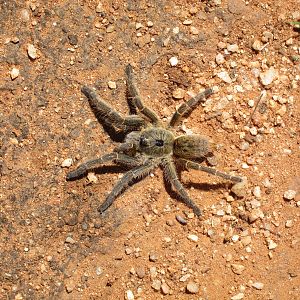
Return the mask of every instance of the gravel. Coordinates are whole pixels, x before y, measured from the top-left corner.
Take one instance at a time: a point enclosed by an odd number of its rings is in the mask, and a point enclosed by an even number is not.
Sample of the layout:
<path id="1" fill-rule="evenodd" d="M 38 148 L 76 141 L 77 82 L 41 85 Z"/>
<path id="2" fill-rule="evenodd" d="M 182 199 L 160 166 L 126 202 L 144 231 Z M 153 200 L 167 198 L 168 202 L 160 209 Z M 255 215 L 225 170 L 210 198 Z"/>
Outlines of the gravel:
<path id="1" fill-rule="evenodd" d="M 61 167 L 70 167 L 72 164 L 73 163 L 73 159 L 72 158 L 68 158 L 62 161 L 64 162 L 61 163 Z"/>
<path id="2" fill-rule="evenodd" d="M 247 184 L 246 180 L 242 180 L 244 181 L 237 183 L 232 186 L 231 191 L 233 193 L 237 196 L 240 197 L 244 197 L 246 195 L 247 189 Z"/>
<path id="3" fill-rule="evenodd" d="M 270 85 L 278 76 L 278 71 L 273 68 L 275 67 L 272 67 L 265 72 L 260 74 L 260 80 L 263 85 L 266 86 Z"/>
<path id="4" fill-rule="evenodd" d="M 241 275 L 245 269 L 245 266 L 244 266 L 240 264 L 231 264 L 231 268 L 233 272 L 234 273 L 238 275 Z"/>
<path id="5" fill-rule="evenodd" d="M 12 68 L 11 72 L 10 70 L 10 75 L 12 80 L 16 79 L 19 75 L 20 72 L 19 69 L 15 68 Z"/>
<path id="6" fill-rule="evenodd" d="M 198 242 L 198 238 L 199 239 L 197 235 L 193 234 L 189 234 L 187 237 L 190 241 L 197 242 Z"/>
<path id="7" fill-rule="evenodd" d="M 116 82 L 112 81 L 108 81 L 107 84 L 110 89 L 116 89 L 117 87 Z"/>
<path id="8" fill-rule="evenodd" d="M 178 58 L 176 57 L 171 57 L 169 60 L 170 65 L 172 66 L 176 66 L 178 63 Z"/>
<path id="9" fill-rule="evenodd" d="M 284 199 L 290 201 L 294 199 L 296 195 L 296 191 L 294 190 L 288 190 L 284 192 L 283 197 Z"/>
<path id="10" fill-rule="evenodd" d="M 170 293 L 170 288 L 165 282 L 161 284 L 161 290 L 162 294 L 166 295 Z"/>
<path id="11" fill-rule="evenodd" d="M 191 281 L 187 284 L 186 288 L 187 292 L 193 294 L 195 294 L 199 292 L 199 285 L 196 283 L 192 281 Z"/>
<path id="12" fill-rule="evenodd" d="M 134 300 L 134 295 L 132 291 L 131 290 L 127 290 L 125 293 L 125 299 L 128 300 Z"/>
<path id="13" fill-rule="evenodd" d="M 182 217 L 183 216 L 177 215 L 176 216 L 176 220 L 182 225 L 186 225 L 187 224 L 187 220 Z"/>
<path id="14" fill-rule="evenodd" d="M 27 49 L 28 56 L 33 60 L 35 60 L 37 57 L 38 59 L 37 50 L 34 45 L 30 44 L 28 44 Z"/>
<path id="15" fill-rule="evenodd" d="M 151 286 L 155 291 L 159 291 L 161 288 L 161 281 L 157 279 L 155 279 L 155 281 L 154 279 L 151 285 Z"/>
<path id="16" fill-rule="evenodd" d="M 149 260 L 152 262 L 156 262 L 158 260 L 159 256 L 156 252 L 151 252 L 149 255 Z"/>
<path id="17" fill-rule="evenodd" d="M 264 284 L 260 282 L 254 282 L 252 285 L 252 287 L 258 290 L 262 290 L 264 286 Z"/>
<path id="18" fill-rule="evenodd" d="M 178 88 L 174 90 L 172 94 L 173 98 L 176 99 L 180 99 L 184 98 L 185 94 L 185 90 L 181 89 L 182 88 Z"/>

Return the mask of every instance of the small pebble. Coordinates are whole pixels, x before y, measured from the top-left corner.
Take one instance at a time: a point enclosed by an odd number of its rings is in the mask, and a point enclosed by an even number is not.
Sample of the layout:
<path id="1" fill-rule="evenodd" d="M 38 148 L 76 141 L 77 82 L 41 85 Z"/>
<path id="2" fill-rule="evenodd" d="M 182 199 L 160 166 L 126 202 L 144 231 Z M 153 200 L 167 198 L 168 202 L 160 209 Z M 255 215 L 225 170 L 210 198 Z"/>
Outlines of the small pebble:
<path id="1" fill-rule="evenodd" d="M 74 244 L 77 242 L 72 238 L 73 237 L 68 236 L 65 241 L 65 243 Z"/>
<path id="2" fill-rule="evenodd" d="M 28 10 L 26 9 L 22 9 L 20 13 L 20 18 L 21 16 L 22 21 L 27 22 L 30 20 L 30 15 Z"/>
<path id="3" fill-rule="evenodd" d="M 252 284 L 252 288 L 253 287 L 258 290 L 262 290 L 264 286 L 264 284 L 260 282 L 255 282 Z"/>
<path id="4" fill-rule="evenodd" d="M 248 246 L 251 242 L 251 236 L 244 236 L 246 237 L 241 237 L 241 242 L 243 246 Z"/>
<path id="5" fill-rule="evenodd" d="M 277 70 L 274 69 L 274 67 L 270 67 L 267 71 L 262 73 L 259 75 L 261 83 L 266 86 L 270 85 L 278 76 L 278 74 Z"/>
<path id="6" fill-rule="evenodd" d="M 172 94 L 173 98 L 177 99 L 181 99 L 184 98 L 185 92 L 186 91 L 180 88 L 178 88 L 172 92 L 174 93 Z"/>
<path id="7" fill-rule="evenodd" d="M 293 225 L 293 220 L 287 220 L 285 224 L 286 229 L 287 228 L 291 228 Z"/>
<path id="8" fill-rule="evenodd" d="M 231 238 L 231 239 L 234 243 L 238 241 L 239 239 L 239 235 L 233 235 Z"/>
<path id="9" fill-rule="evenodd" d="M 65 285 L 66 290 L 69 294 L 70 293 L 74 290 L 75 286 L 75 284 L 73 280 L 68 280 L 66 284 Z"/>
<path id="10" fill-rule="evenodd" d="M 134 295 L 132 291 L 131 290 L 127 290 L 125 293 L 125 299 L 128 300 L 134 300 Z"/>
<path id="11" fill-rule="evenodd" d="M 36 47 L 35 49 L 34 45 L 30 44 L 28 44 L 27 48 L 27 52 L 29 57 L 34 60 L 38 57 Z"/>
<path id="12" fill-rule="evenodd" d="M 116 87 L 116 82 L 112 81 L 108 81 L 107 83 L 109 88 L 112 89 L 116 89 L 117 85 Z"/>
<path id="13" fill-rule="evenodd" d="M 252 45 L 252 47 L 255 51 L 259 51 L 263 50 L 265 46 L 261 41 L 257 40 L 255 40 Z"/>
<path id="14" fill-rule="evenodd" d="M 244 298 L 244 293 L 240 292 L 242 293 L 239 293 L 235 295 L 230 298 L 232 300 L 240 300 Z"/>
<path id="15" fill-rule="evenodd" d="M 154 262 L 158 260 L 158 254 L 155 252 L 151 252 L 149 255 L 149 260 L 152 262 Z"/>
<path id="16" fill-rule="evenodd" d="M 96 269 L 96 275 L 99 276 L 103 273 L 103 271 L 101 267 L 99 265 Z"/>
<path id="17" fill-rule="evenodd" d="M 244 197 L 246 194 L 247 188 L 247 184 L 246 180 L 241 181 L 243 182 L 239 182 L 233 185 L 231 189 L 231 193 L 232 191 L 236 196 L 240 197 Z"/>
<path id="18" fill-rule="evenodd" d="M 225 82 L 228 83 L 232 83 L 232 80 L 229 75 L 227 71 L 223 71 L 218 73 L 217 72 L 217 76 Z"/>
<path id="19" fill-rule="evenodd" d="M 191 241 L 196 242 L 197 242 L 199 238 L 198 237 L 198 236 L 193 234 L 189 234 L 187 238 Z"/>
<path id="20" fill-rule="evenodd" d="M 289 201 L 294 199 L 296 195 L 296 191 L 294 190 L 288 190 L 284 192 L 283 197 L 284 199 Z"/>
<path id="21" fill-rule="evenodd" d="M 192 281 L 188 283 L 186 287 L 187 292 L 193 294 L 194 294 L 198 293 L 199 289 L 199 285 L 196 283 Z"/>
<path id="22" fill-rule="evenodd" d="M 151 287 L 156 291 L 159 291 L 161 288 L 161 281 L 157 279 L 153 280 Z"/>
<path id="23" fill-rule="evenodd" d="M 240 146 L 240 149 L 244 151 L 248 150 L 250 146 L 249 142 L 245 141 L 243 141 Z"/>
<path id="24" fill-rule="evenodd" d="M 10 75 L 12 80 L 16 79 L 19 75 L 20 71 L 19 73 L 19 69 L 15 68 L 12 68 L 11 72 L 10 70 Z"/>
<path id="25" fill-rule="evenodd" d="M 238 275 L 241 275 L 242 273 L 245 269 L 245 267 L 243 265 L 239 264 L 231 264 L 231 268 L 234 273 Z"/>
<path id="26" fill-rule="evenodd" d="M 180 282 L 184 282 L 188 280 L 186 279 L 188 279 L 192 276 L 190 274 L 186 274 L 181 277 L 179 279 Z"/>
<path id="27" fill-rule="evenodd" d="M 182 22 L 184 26 L 185 25 L 191 25 L 193 21 L 189 19 L 185 20 Z"/>
<path id="28" fill-rule="evenodd" d="M 176 215 L 176 219 L 180 224 L 185 225 L 187 224 L 187 220 L 180 216 L 181 215 Z"/>
<path id="29" fill-rule="evenodd" d="M 255 100 L 250 99 L 248 102 L 248 106 L 250 107 L 254 107 L 255 102 L 253 101 Z"/>
<path id="30" fill-rule="evenodd" d="M 89 182 L 93 183 L 97 183 L 98 182 L 98 178 L 96 177 L 95 173 L 91 172 L 89 172 L 87 176 L 87 178 L 89 181 Z"/>
<path id="31" fill-rule="evenodd" d="M 290 39 L 286 40 L 285 44 L 288 46 L 294 45 L 293 44 L 294 41 L 293 38 L 288 38 Z"/>
<path id="32" fill-rule="evenodd" d="M 224 56 L 220 53 L 219 52 L 216 56 L 215 60 L 218 65 L 220 65 L 224 63 L 225 61 L 225 60 Z"/>
<path id="33" fill-rule="evenodd" d="M 145 269 L 143 267 L 139 266 L 136 268 L 136 275 L 139 276 L 137 277 L 141 279 L 144 278 L 146 273 L 145 274 Z"/>
<path id="34" fill-rule="evenodd" d="M 144 26 L 140 23 L 136 23 L 135 27 L 136 29 L 137 30 L 143 27 Z"/>
<path id="35" fill-rule="evenodd" d="M 72 158 L 68 158 L 66 159 L 62 162 L 61 167 L 70 167 L 71 166 L 73 162 Z"/>
<path id="36" fill-rule="evenodd" d="M 106 28 L 106 32 L 109 33 L 113 32 L 115 29 L 116 28 L 112 25 L 110 25 Z"/>
<path id="37" fill-rule="evenodd" d="M 125 250 L 125 254 L 128 255 L 132 254 L 133 250 L 130 248 L 126 248 Z"/>
<path id="38" fill-rule="evenodd" d="M 165 283 L 165 282 L 161 284 L 161 288 L 162 294 L 167 295 L 169 294 L 170 290 L 169 286 Z"/>
<path id="39" fill-rule="evenodd" d="M 151 21 L 147 21 L 147 27 L 153 27 L 154 23 Z"/>
<path id="40" fill-rule="evenodd" d="M 253 195 L 258 198 L 261 198 L 261 190 L 260 186 L 255 186 L 253 190 Z"/>
<path id="41" fill-rule="evenodd" d="M 190 33 L 194 35 L 198 35 L 199 33 L 199 31 L 196 27 L 192 26 L 190 28 Z"/>
<path id="42" fill-rule="evenodd" d="M 227 48 L 228 51 L 231 52 L 238 52 L 239 48 L 237 44 L 231 44 L 233 45 L 228 45 Z"/>
<path id="43" fill-rule="evenodd" d="M 258 132 L 257 128 L 255 127 L 251 127 L 249 130 L 250 134 L 254 136 L 256 136 Z"/>
<path id="44" fill-rule="evenodd" d="M 176 57 L 171 57 L 169 60 L 170 65 L 172 66 L 176 66 L 178 63 L 178 58 Z"/>
<path id="45" fill-rule="evenodd" d="M 96 8 L 96 12 L 99 13 L 103 12 L 103 6 L 101 2 L 99 2 Z"/>
<path id="46" fill-rule="evenodd" d="M 277 246 L 277 242 L 276 244 L 273 240 L 270 239 L 267 241 L 268 245 L 268 249 L 271 250 L 275 249 L 278 245 Z"/>
<path id="47" fill-rule="evenodd" d="M 263 32 L 262 41 L 266 43 L 273 40 L 274 36 L 272 32 L 266 31 Z"/>
<path id="48" fill-rule="evenodd" d="M 248 220 L 249 218 L 249 223 L 253 223 L 260 218 L 261 219 L 265 218 L 264 217 L 264 214 L 261 209 L 257 208 L 258 209 L 253 209 L 250 214 Z"/>

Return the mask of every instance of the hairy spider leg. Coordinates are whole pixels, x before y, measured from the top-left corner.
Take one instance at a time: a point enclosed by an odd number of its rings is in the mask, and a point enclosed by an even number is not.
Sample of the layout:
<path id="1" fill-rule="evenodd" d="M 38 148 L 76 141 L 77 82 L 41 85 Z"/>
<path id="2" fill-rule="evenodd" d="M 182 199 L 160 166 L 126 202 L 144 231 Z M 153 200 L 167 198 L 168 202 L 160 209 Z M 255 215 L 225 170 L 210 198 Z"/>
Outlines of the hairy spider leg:
<path id="1" fill-rule="evenodd" d="M 185 203 L 188 207 L 192 208 L 196 216 L 201 216 L 202 213 L 201 210 L 188 195 L 178 178 L 176 168 L 171 158 L 165 158 L 163 161 L 163 169 L 166 177 L 172 185 L 175 191 L 182 199 L 183 203 Z"/>
<path id="2" fill-rule="evenodd" d="M 158 166 L 159 162 L 159 161 L 151 159 L 148 159 L 145 163 L 145 164 L 134 168 L 123 175 L 123 176 L 117 183 L 113 188 L 111 192 L 107 197 L 105 201 L 102 203 L 98 209 L 99 212 L 102 213 L 108 209 L 112 204 L 117 197 L 123 190 L 127 188 L 130 183 L 131 182 L 136 179 L 141 178 L 147 175 L 154 169 Z"/>
<path id="3" fill-rule="evenodd" d="M 229 180 L 233 182 L 242 182 L 243 179 L 241 177 L 232 175 L 222 172 L 219 171 L 210 167 L 200 165 L 200 164 L 195 162 L 184 159 L 179 159 L 180 162 L 184 164 L 184 166 L 188 169 L 193 169 L 203 171 L 210 174 Z"/>
<path id="4" fill-rule="evenodd" d="M 209 88 L 198 94 L 194 97 L 190 98 L 187 102 L 183 103 L 177 108 L 170 121 L 170 126 L 174 126 L 178 124 L 183 116 L 184 116 L 191 113 L 199 104 L 205 102 L 205 99 L 212 94 L 213 94 L 213 89 Z"/>
<path id="5" fill-rule="evenodd" d="M 98 118 L 102 120 L 108 125 L 112 126 L 119 131 L 125 131 L 139 129 L 145 125 L 145 120 L 139 116 L 135 115 L 131 115 L 123 117 L 115 110 L 111 107 L 91 88 L 87 86 L 83 86 L 81 90 L 82 92 L 87 98 L 92 109 Z"/>
<path id="6" fill-rule="evenodd" d="M 129 103 L 135 108 L 136 108 L 153 123 L 155 124 L 159 124 L 161 122 L 156 114 L 156 113 L 146 106 L 144 105 L 142 101 L 138 90 L 135 83 L 132 66 L 129 63 L 126 67 L 125 71 L 127 84 L 128 96 Z"/>
<path id="7" fill-rule="evenodd" d="M 84 163 L 78 166 L 76 170 L 72 171 L 67 174 L 67 180 L 72 180 L 84 175 L 89 171 L 93 170 L 101 166 L 105 163 L 111 161 L 122 164 L 126 165 L 135 166 L 141 163 L 137 160 L 137 159 L 122 153 L 112 152 L 113 153 L 106 154 L 99 158 L 94 159 L 87 161 Z"/>

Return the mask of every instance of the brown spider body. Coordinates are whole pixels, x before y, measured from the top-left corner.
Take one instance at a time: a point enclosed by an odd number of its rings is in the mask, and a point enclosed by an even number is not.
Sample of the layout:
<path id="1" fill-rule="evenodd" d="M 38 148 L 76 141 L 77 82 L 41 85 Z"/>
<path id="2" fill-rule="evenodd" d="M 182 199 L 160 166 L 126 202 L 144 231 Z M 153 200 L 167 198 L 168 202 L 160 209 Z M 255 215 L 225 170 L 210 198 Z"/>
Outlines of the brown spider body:
<path id="1" fill-rule="evenodd" d="M 128 132 L 125 138 L 125 141 L 115 148 L 114 152 L 102 156 L 102 157 L 90 160 L 82 164 L 75 170 L 67 174 L 67 180 L 72 180 L 84 175 L 90 170 L 97 168 L 107 162 L 111 161 L 117 164 L 131 168 L 120 180 L 113 188 L 111 192 L 100 206 L 99 210 L 102 214 L 113 202 L 122 191 L 127 188 L 130 182 L 139 178 L 144 177 L 156 168 L 161 167 L 167 180 L 171 183 L 174 189 L 181 198 L 184 203 L 191 208 L 197 216 L 201 216 L 201 210 L 190 198 L 179 180 L 174 162 L 175 160 L 182 164 L 185 168 L 199 170 L 236 182 L 243 181 L 240 177 L 231 175 L 206 166 L 201 165 L 198 161 L 203 161 L 207 157 L 212 155 L 214 149 L 214 145 L 210 139 L 204 136 L 198 135 L 184 135 L 176 137 L 170 128 L 179 123 L 182 117 L 188 114 L 202 102 L 204 102 L 205 98 L 213 93 L 212 89 L 207 89 L 181 105 L 176 111 L 170 121 L 169 127 L 165 128 L 154 112 L 143 104 L 140 97 L 133 78 L 132 66 L 128 65 L 126 69 L 129 104 L 142 114 L 123 117 L 96 94 L 94 90 L 85 86 L 82 89 L 96 115 L 107 124 L 119 131 Z"/>

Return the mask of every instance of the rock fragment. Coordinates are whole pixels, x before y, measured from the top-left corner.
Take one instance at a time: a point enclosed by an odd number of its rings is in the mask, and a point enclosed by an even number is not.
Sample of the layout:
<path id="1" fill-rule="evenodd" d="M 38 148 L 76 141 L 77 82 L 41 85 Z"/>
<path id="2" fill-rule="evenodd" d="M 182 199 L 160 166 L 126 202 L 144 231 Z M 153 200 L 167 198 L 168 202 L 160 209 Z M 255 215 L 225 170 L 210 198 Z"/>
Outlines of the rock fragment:
<path id="1" fill-rule="evenodd" d="M 247 184 L 246 180 L 241 181 L 243 182 L 239 182 L 233 185 L 231 189 L 231 192 L 235 194 L 238 197 L 244 197 L 246 195 L 247 189 Z"/>
<path id="2" fill-rule="evenodd" d="M 264 284 L 260 282 L 255 282 L 252 284 L 252 288 L 253 287 L 258 290 L 262 290 L 264 286 Z"/>
<path id="3" fill-rule="evenodd" d="M 156 291 L 159 291 L 161 288 L 161 281 L 157 279 L 153 280 L 151 287 Z"/>
<path id="4" fill-rule="evenodd" d="M 197 242 L 199 238 L 198 237 L 197 235 L 193 234 L 189 234 L 187 238 L 191 241 L 196 242 Z"/>
<path id="5" fill-rule="evenodd" d="M 196 283 L 192 281 L 191 281 L 187 284 L 186 288 L 187 292 L 193 294 L 194 294 L 198 293 L 199 289 L 199 285 Z"/>
<path id="6" fill-rule="evenodd" d="M 186 91 L 180 88 L 178 88 L 174 90 L 172 94 L 173 98 L 177 99 L 181 99 L 184 98 L 185 92 Z"/>
<path id="7" fill-rule="evenodd" d="M 27 51 L 29 58 L 31 58 L 32 60 L 36 60 L 34 59 L 38 58 L 37 50 L 34 45 L 30 44 L 29 43 L 27 47 Z"/>
<path id="8" fill-rule="evenodd" d="M 117 85 L 116 87 L 116 82 L 112 81 L 108 81 L 107 84 L 110 89 L 116 89 Z"/>
<path id="9" fill-rule="evenodd" d="M 245 266 L 244 266 L 240 264 L 231 264 L 231 268 L 233 272 L 234 273 L 238 275 L 241 275 L 244 270 L 245 270 Z"/>
<path id="10" fill-rule="evenodd" d="M 131 290 L 127 290 L 125 293 L 125 299 L 128 300 L 134 300 L 134 295 L 132 291 Z"/>
<path id="11" fill-rule="evenodd" d="M 161 284 L 161 290 L 162 294 L 167 295 L 170 293 L 170 288 L 165 282 Z"/>
<path id="12" fill-rule="evenodd" d="M 10 76 L 12 80 L 16 79 L 19 75 L 19 69 L 18 69 L 14 67 L 10 72 Z"/>
<path id="13" fill-rule="evenodd" d="M 290 201 L 294 199 L 296 195 L 296 191 L 294 190 L 288 190 L 284 192 L 283 197 L 284 199 Z"/>
<path id="14" fill-rule="evenodd" d="M 278 72 L 274 67 L 270 67 L 267 71 L 264 72 L 259 75 L 261 83 L 265 86 L 267 86 L 271 84 L 278 76 Z"/>
<path id="15" fill-rule="evenodd" d="M 72 158 L 68 158 L 66 159 L 62 162 L 61 167 L 70 167 L 72 165 L 73 161 L 73 159 Z"/>
<path id="16" fill-rule="evenodd" d="M 227 71 L 222 71 L 218 73 L 217 72 L 217 76 L 225 82 L 228 83 L 232 83 L 232 80 L 229 75 Z"/>
<path id="17" fill-rule="evenodd" d="M 176 57 L 171 57 L 169 60 L 170 65 L 172 66 L 176 66 L 178 63 L 178 58 Z"/>

